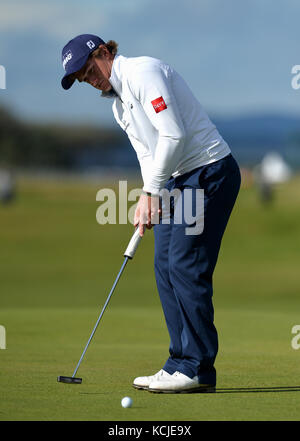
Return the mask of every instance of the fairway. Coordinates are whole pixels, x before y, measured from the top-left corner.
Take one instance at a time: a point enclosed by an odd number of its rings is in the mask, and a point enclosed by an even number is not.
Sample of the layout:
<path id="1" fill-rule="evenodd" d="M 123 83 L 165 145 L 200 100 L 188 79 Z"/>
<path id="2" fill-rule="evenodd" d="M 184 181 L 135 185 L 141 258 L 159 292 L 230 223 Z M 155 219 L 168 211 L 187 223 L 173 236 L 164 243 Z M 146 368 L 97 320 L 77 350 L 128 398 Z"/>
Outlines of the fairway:
<path id="1" fill-rule="evenodd" d="M 96 221 L 96 193 L 100 188 L 113 186 L 108 182 L 91 182 L 76 180 L 50 180 L 18 179 L 18 198 L 10 205 L 0 207 L 0 227 L 1 261 L 0 269 L 1 291 L 0 325 L 6 328 L 6 349 L 0 350 L 0 420 L 63 420 L 134 421 L 267 420 L 300 420 L 300 351 L 292 348 L 292 326 L 300 325 L 299 266 L 300 234 L 300 178 L 296 177 L 277 189 L 273 205 L 263 207 L 254 188 L 242 188 L 223 241 L 214 279 L 215 324 L 219 333 L 219 351 L 216 362 L 217 376 L 217 390 L 215 394 L 154 394 L 133 389 L 131 383 L 135 376 L 151 374 L 159 370 L 167 358 L 169 341 L 155 284 L 153 269 L 153 232 L 147 231 L 134 258 L 127 266 L 77 374 L 83 381 L 81 385 L 62 384 L 55 381 L 58 375 L 71 376 L 123 261 L 123 253 L 133 232 L 132 225 L 99 225 Z M 132 409 L 121 408 L 121 398 L 129 395 L 133 400 Z M 132 189 L 140 185 L 132 182 Z"/>

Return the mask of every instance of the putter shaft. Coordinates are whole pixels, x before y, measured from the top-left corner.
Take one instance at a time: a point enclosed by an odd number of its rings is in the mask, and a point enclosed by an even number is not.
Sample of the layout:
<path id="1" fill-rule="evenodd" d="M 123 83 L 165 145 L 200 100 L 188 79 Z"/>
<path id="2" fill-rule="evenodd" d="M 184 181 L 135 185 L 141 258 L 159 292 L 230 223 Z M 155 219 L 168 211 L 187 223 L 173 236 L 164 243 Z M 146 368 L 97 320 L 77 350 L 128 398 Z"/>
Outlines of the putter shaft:
<path id="1" fill-rule="evenodd" d="M 112 295 L 118 282 L 123 271 L 128 261 L 129 257 L 127 256 L 126 256 L 123 263 L 121 268 L 116 278 L 111 290 L 109 294 L 102 310 L 99 316 L 92 332 L 87 343 L 81 356 L 76 367 L 72 376 L 72 378 L 74 378 L 80 365 L 89 345 L 95 333 L 99 323 L 107 306 Z"/>

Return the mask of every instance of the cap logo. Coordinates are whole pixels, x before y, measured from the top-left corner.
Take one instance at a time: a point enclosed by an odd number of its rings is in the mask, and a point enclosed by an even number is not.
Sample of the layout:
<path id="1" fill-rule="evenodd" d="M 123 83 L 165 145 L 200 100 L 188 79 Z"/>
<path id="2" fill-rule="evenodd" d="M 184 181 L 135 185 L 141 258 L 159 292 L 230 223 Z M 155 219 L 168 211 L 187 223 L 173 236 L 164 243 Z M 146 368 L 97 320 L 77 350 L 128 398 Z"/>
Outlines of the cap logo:
<path id="1" fill-rule="evenodd" d="M 88 49 L 93 49 L 96 45 L 95 44 L 92 40 L 90 40 L 86 42 L 86 45 L 90 48 Z"/>
<path id="2" fill-rule="evenodd" d="M 71 60 L 73 55 L 72 54 L 71 50 L 70 50 L 66 52 L 63 57 L 63 67 L 66 71 L 66 64 Z"/>

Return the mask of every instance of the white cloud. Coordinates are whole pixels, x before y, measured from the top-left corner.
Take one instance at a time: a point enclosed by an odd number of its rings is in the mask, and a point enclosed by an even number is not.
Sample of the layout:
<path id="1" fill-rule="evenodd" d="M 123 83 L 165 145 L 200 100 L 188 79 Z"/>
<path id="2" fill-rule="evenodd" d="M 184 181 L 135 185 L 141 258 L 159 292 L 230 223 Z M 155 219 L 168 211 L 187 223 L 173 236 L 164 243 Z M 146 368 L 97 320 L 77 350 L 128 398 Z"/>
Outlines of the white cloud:
<path id="1" fill-rule="evenodd" d="M 13 0 L 8 3 L 1 5 L 0 24 L 2 32 L 5 31 L 12 31 L 16 30 L 20 31 L 29 29 L 33 26 L 41 27 L 53 17 L 57 12 L 57 4 L 51 3 L 39 2 L 35 0 L 29 0 L 25 2 L 21 0 Z"/>
<path id="2" fill-rule="evenodd" d="M 102 28 L 105 20 L 105 15 L 99 11 L 102 9 L 96 5 L 88 8 L 84 8 L 84 2 L 66 2 L 29 0 L 25 1 L 19 0 L 13 0 L 1 6 L 0 12 L 0 26 L 1 32 L 16 32 L 14 31 L 23 32 L 41 32 L 57 39 L 66 38 L 74 34 L 74 30 L 81 32 L 88 32 L 88 29 Z"/>
<path id="3" fill-rule="evenodd" d="M 101 2 L 93 0 L 86 1 L 70 0 L 59 1 L 55 0 L 51 1 L 31 0 L 11 0 L 0 7 L 0 26 L 1 32 L 23 32 L 35 30 L 45 33 L 55 38 L 67 38 L 75 33 L 88 32 L 95 32 L 100 29 L 99 34 L 110 27 L 118 26 L 118 22 L 115 22 L 114 17 L 118 16 L 118 21 L 123 19 L 123 23 L 128 18 L 138 15 L 148 3 L 149 5 L 150 0 L 121 0 L 117 1 L 105 0 Z"/>

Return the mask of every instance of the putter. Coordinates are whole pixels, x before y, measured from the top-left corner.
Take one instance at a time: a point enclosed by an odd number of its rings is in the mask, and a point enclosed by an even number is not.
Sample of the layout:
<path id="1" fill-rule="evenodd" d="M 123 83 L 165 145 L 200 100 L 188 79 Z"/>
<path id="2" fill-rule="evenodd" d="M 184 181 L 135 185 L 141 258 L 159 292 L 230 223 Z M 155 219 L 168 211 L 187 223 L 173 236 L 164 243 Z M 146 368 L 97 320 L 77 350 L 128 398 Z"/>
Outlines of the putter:
<path id="1" fill-rule="evenodd" d="M 95 325 L 87 343 L 84 349 L 76 367 L 72 376 L 71 377 L 65 376 L 58 376 L 57 379 L 58 382 L 73 384 L 81 384 L 83 379 L 75 376 L 81 363 L 91 341 L 95 333 L 97 328 L 106 308 L 113 293 L 117 284 L 126 265 L 129 259 L 132 259 L 136 251 L 140 241 L 142 237 L 139 234 L 139 228 L 137 228 L 134 233 L 124 253 L 125 258 L 123 262 L 122 266 L 117 276 L 110 292 Z"/>

